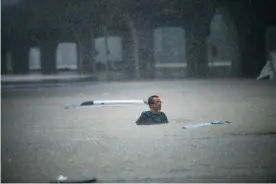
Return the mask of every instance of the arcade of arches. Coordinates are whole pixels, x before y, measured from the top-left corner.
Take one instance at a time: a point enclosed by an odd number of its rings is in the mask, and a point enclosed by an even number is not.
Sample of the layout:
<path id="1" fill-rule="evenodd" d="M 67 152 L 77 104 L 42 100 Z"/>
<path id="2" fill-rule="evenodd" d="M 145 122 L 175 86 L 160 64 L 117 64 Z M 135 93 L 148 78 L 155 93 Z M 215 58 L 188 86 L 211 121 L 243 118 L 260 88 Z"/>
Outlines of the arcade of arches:
<path id="1" fill-rule="evenodd" d="M 71 41 L 67 42 L 49 42 L 33 47 L 20 46 L 6 48 L 2 54 L 2 73 L 29 73 L 36 72 L 46 74 L 56 73 L 62 71 L 70 71 L 78 73 L 86 73 L 91 74 L 103 72 L 118 72 L 124 74 L 129 78 L 139 76 L 143 78 L 166 77 L 174 77 L 178 78 L 187 77 L 196 77 L 215 76 L 224 77 L 229 76 L 236 77 L 242 74 L 250 61 L 242 61 L 246 57 L 262 60 L 247 74 L 255 76 L 266 61 L 265 56 L 254 57 L 254 53 L 249 57 L 248 54 L 253 51 L 262 47 L 255 47 L 248 50 L 248 43 L 243 43 L 250 40 L 244 36 L 246 31 L 242 31 L 244 25 L 236 22 L 235 15 L 230 13 L 228 9 L 222 6 L 218 6 L 213 13 L 206 29 L 202 32 L 188 27 L 184 22 L 183 26 L 175 25 L 171 25 L 157 26 L 153 25 L 137 27 L 133 30 L 129 29 L 126 34 L 124 33 L 118 34 L 110 32 L 109 34 L 96 37 L 91 34 L 84 38 L 83 34 L 79 36 L 79 40 L 75 42 Z M 257 41 L 265 42 L 265 37 L 276 37 L 272 34 L 265 34 L 264 29 L 259 28 L 259 32 L 257 32 L 250 37 L 255 36 Z M 262 45 L 269 44 L 264 42 Z"/>

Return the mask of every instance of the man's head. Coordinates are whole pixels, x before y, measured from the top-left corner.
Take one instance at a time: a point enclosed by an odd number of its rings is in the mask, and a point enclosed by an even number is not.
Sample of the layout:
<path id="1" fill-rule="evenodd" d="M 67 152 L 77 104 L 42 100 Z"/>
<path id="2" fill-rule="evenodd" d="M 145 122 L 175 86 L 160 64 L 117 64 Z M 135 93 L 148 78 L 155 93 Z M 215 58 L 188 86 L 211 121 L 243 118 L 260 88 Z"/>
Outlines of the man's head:
<path id="1" fill-rule="evenodd" d="M 148 102 L 149 108 L 150 106 L 151 111 L 155 112 L 159 112 L 161 109 L 161 101 L 159 97 L 160 96 L 154 95 L 150 97 L 149 96 Z"/>

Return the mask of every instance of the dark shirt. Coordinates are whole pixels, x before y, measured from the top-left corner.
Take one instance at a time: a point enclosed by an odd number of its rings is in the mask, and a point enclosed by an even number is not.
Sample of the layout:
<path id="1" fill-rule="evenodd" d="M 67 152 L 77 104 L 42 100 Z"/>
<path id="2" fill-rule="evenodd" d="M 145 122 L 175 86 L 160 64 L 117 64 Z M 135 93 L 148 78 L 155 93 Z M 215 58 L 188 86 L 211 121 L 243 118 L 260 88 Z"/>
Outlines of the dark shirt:
<path id="1" fill-rule="evenodd" d="M 136 122 L 137 125 L 146 124 L 150 124 L 157 123 L 155 124 L 162 123 L 168 123 L 168 121 L 167 117 L 164 112 L 153 113 L 150 111 L 146 111 L 142 112 L 142 113 L 139 118 Z"/>

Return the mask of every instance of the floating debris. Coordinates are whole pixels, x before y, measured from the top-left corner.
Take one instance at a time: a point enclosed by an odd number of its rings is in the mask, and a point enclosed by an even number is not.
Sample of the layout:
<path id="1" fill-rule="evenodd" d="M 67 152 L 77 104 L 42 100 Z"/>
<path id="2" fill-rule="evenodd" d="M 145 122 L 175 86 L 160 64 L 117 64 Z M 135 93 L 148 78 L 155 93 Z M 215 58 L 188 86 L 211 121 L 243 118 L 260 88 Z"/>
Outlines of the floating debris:
<path id="1" fill-rule="evenodd" d="M 208 126 L 213 125 L 221 124 L 232 123 L 228 121 L 217 120 L 217 121 L 206 122 L 198 124 L 184 126 L 183 129 L 192 129 L 200 127 Z"/>
<path id="2" fill-rule="evenodd" d="M 61 183 L 67 180 L 69 178 L 65 177 L 67 176 L 59 175 L 57 179 L 58 183 Z"/>
<path id="3" fill-rule="evenodd" d="M 53 181 L 49 183 L 96 183 L 99 181 L 95 178 L 84 180 L 69 181 L 67 181 L 67 177 L 61 175 L 58 177 L 58 181 L 57 182 L 53 182 Z"/>

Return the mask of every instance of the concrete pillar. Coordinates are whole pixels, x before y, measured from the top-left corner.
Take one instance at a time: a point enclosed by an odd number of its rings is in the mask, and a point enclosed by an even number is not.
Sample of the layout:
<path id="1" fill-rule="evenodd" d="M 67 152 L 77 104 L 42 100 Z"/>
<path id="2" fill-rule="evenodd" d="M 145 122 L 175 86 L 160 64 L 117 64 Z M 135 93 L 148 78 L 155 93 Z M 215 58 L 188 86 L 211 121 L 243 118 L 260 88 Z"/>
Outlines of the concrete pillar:
<path id="1" fill-rule="evenodd" d="M 152 24 L 149 18 L 146 22 L 142 19 L 138 18 L 134 19 L 128 14 L 126 14 L 124 18 L 126 19 L 127 25 L 128 26 L 131 39 L 131 42 L 127 42 L 132 44 L 132 51 L 133 64 L 134 70 L 133 70 L 136 79 L 141 78 L 153 78 L 155 72 L 154 59 L 153 32 Z"/>
<path id="2" fill-rule="evenodd" d="M 30 47 L 28 45 L 25 41 L 17 40 L 17 43 L 12 46 L 12 63 L 13 73 L 18 74 L 24 74 L 28 73 L 29 69 L 28 65 L 29 55 L 29 51 Z"/>
<path id="3" fill-rule="evenodd" d="M 258 76 L 262 68 L 266 64 L 265 43 L 265 34 L 263 14 L 262 9 L 262 5 L 263 1 L 257 1 L 246 0 L 237 2 L 231 1 L 224 1 L 226 7 L 227 7 L 235 21 L 238 29 L 241 66 L 240 76 L 244 77 L 255 78 Z"/>
<path id="4" fill-rule="evenodd" d="M 208 69 L 207 56 L 207 49 L 206 45 L 207 37 L 207 30 L 206 28 L 194 27 L 188 27 L 186 30 L 186 47 L 187 67 L 187 76 L 190 77 L 205 77 L 207 74 Z"/>
<path id="5" fill-rule="evenodd" d="M 79 72 L 82 73 L 93 73 L 94 69 L 94 57 L 95 53 L 94 46 L 94 41 L 92 37 L 91 30 L 87 28 L 84 28 L 80 30 L 77 37 L 77 44 L 78 64 Z"/>
<path id="6" fill-rule="evenodd" d="M 139 49 L 139 40 L 138 29 L 139 23 L 138 25 L 138 20 L 134 20 L 133 17 L 131 17 L 129 13 L 125 13 L 124 16 L 124 18 L 130 31 L 132 41 L 133 51 L 134 67 L 134 71 L 135 77 L 136 79 L 140 78 L 140 66 Z"/>
<path id="7" fill-rule="evenodd" d="M 53 74 L 57 72 L 56 65 L 56 54 L 57 42 L 56 42 L 52 40 L 44 40 L 41 45 L 41 69 L 43 74 Z"/>
<path id="8" fill-rule="evenodd" d="M 135 70 L 134 53 L 134 49 L 133 44 L 134 44 L 132 39 L 130 31 L 129 31 L 122 35 L 123 47 L 123 59 L 125 62 L 127 66 L 126 67 L 126 73 L 129 78 L 133 79 L 135 76 Z"/>
<path id="9" fill-rule="evenodd" d="M 207 38 L 210 32 L 210 23 L 215 11 L 216 4 L 216 0 L 210 0 L 208 1 L 191 1 L 190 3 L 186 3 L 187 12 L 183 12 L 183 23 L 186 33 L 186 47 L 187 69 L 187 77 L 206 77 L 208 72 L 208 59 L 207 42 Z M 182 5 L 185 5 L 184 1 Z"/>
<path id="10" fill-rule="evenodd" d="M 1 48 L 1 74 L 6 74 L 7 72 L 7 58 L 8 50 L 7 46 L 3 44 Z"/>
<path id="11" fill-rule="evenodd" d="M 154 46 L 153 42 L 154 42 L 153 30 L 151 27 L 146 25 L 147 26 L 140 27 L 139 31 L 138 29 L 139 43 L 139 65 L 140 65 L 139 69 L 140 75 L 142 78 L 154 78 L 155 74 L 155 70 L 154 51 Z"/>
<path id="12" fill-rule="evenodd" d="M 241 54 L 242 66 L 241 66 L 244 77 L 256 78 L 262 69 L 262 67 L 266 64 L 265 43 L 265 32 L 264 27 L 259 19 L 260 18 L 250 18 L 249 15 L 243 15 L 238 21 L 239 32 L 240 38 L 240 44 Z M 253 20 L 248 20 L 248 19 L 252 19 Z"/>

